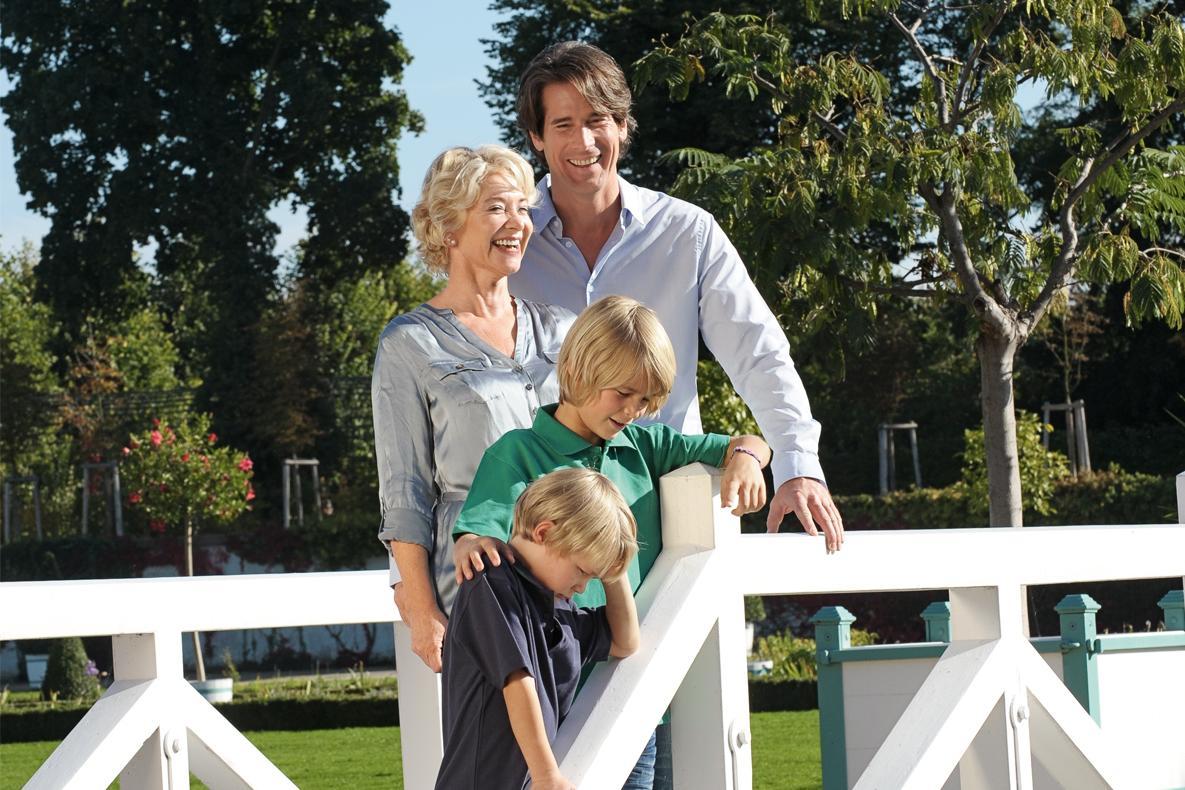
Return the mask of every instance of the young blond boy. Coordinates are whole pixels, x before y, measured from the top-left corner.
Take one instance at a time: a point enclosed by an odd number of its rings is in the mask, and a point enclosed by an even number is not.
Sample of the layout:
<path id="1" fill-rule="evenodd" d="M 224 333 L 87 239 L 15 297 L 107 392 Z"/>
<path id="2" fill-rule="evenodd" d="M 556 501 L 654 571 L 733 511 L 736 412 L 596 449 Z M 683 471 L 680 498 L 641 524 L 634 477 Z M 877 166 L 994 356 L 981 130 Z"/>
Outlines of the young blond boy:
<path id="1" fill-rule="evenodd" d="M 593 662 L 630 655 L 638 648 L 639 628 L 631 590 L 624 572 L 637 552 L 635 521 L 620 493 L 605 476 L 588 469 L 570 468 L 548 474 L 528 485 L 515 506 L 510 544 L 518 560 L 514 564 L 493 564 L 460 585 L 443 648 L 444 755 L 436 789 L 523 788 L 529 781 L 535 790 L 572 787 L 559 771 L 550 745 L 576 694 L 582 669 Z M 607 605 L 593 609 L 578 607 L 571 602 L 593 578 L 602 579 Z"/>
<path id="2" fill-rule="evenodd" d="M 766 500 L 762 468 L 770 461 L 770 448 L 757 436 L 685 435 L 663 424 L 635 425 L 635 419 L 656 414 L 666 400 L 675 379 L 675 357 L 671 342 L 654 312 L 633 299 L 611 295 L 589 306 L 575 321 L 564 341 L 557 363 L 561 402 L 538 410 L 531 428 L 510 431 L 488 448 L 479 465 L 470 491 L 453 531 L 456 542 L 454 554 L 459 580 L 484 567 L 483 552 L 493 565 L 511 532 L 513 502 L 532 479 L 565 466 L 599 470 L 619 488 L 636 520 L 639 552 L 627 571 L 630 587 L 635 592 L 656 561 L 662 545 L 658 485 L 660 476 L 696 461 L 724 468 L 720 499 L 738 515 L 760 509 Z M 605 604 L 605 591 L 595 579 L 574 600 L 583 607 Z M 634 786 L 649 786 L 645 776 L 655 748 L 652 737 L 639 764 L 640 776 L 630 778 Z"/>

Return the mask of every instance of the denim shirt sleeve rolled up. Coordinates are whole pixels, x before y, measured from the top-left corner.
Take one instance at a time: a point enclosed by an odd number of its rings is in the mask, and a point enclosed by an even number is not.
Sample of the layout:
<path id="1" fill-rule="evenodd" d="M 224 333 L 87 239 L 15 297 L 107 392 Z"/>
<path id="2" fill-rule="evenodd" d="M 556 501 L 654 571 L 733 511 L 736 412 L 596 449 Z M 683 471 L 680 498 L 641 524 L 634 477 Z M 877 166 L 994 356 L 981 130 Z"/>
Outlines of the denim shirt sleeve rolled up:
<path id="1" fill-rule="evenodd" d="M 381 520 L 378 538 L 386 544 L 392 541 L 412 543 L 426 548 L 442 602 L 450 603 L 454 593 L 451 531 L 484 450 L 506 431 L 529 426 L 539 406 L 559 399 L 555 365 L 562 339 L 575 316 L 563 309 L 516 299 L 517 330 L 514 356 L 506 356 L 482 341 L 447 310 L 424 304 L 390 322 L 379 338 L 372 379 L 372 402 Z M 392 583 L 399 581 L 392 562 Z"/>

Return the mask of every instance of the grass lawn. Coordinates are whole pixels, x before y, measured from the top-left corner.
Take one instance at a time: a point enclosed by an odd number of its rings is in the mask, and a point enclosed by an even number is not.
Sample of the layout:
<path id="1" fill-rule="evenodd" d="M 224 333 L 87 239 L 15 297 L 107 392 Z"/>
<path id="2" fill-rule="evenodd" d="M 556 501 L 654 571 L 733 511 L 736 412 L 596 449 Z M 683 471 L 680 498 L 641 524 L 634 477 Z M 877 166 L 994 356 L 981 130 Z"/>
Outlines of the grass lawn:
<path id="1" fill-rule="evenodd" d="M 346 787 L 353 788 L 402 788 L 398 728 L 346 728 L 332 730 L 247 732 L 247 736 L 298 786 L 305 789 Z M 758 713 L 752 715 L 755 790 L 812 790 L 821 787 L 817 711 Z M 21 788 L 56 746 L 56 742 L 0 744 L 0 789 Z"/>

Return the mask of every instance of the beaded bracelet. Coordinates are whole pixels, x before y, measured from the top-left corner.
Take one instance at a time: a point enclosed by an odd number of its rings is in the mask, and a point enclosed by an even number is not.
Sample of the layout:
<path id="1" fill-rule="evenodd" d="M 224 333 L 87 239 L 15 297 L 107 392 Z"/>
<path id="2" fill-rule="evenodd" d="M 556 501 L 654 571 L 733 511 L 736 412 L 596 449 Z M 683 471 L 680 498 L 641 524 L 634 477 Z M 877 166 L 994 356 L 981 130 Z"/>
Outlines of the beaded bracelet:
<path id="1" fill-rule="evenodd" d="M 734 456 L 738 453 L 743 453 L 753 458 L 758 464 L 760 469 L 765 466 L 755 452 L 743 447 L 735 447 L 733 451 Z"/>

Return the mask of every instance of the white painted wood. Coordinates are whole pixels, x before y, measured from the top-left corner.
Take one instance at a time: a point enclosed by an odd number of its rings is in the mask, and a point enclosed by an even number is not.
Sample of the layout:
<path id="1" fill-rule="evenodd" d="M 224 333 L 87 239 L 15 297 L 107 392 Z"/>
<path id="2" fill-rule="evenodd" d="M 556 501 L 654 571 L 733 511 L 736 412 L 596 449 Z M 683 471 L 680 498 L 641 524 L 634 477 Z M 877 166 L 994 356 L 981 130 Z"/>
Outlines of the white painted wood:
<path id="1" fill-rule="evenodd" d="M 952 642 L 856 783 L 857 790 L 873 790 L 877 788 L 895 788 L 906 790 L 938 787 L 944 784 L 962 755 L 1001 696 L 1004 683 L 1009 672 L 1008 651 L 1001 641 L 982 642 Z"/>
<path id="2" fill-rule="evenodd" d="M 184 745 L 184 723 L 175 717 L 173 706 L 163 704 L 153 723 L 155 727 L 153 731 L 119 774 L 121 786 L 140 788 L 165 788 L 186 786 L 189 781 L 188 755 Z M 174 631 L 164 631 L 153 634 L 116 635 L 112 638 L 114 678 L 127 682 L 154 681 L 162 677 L 181 679 L 181 633 Z M 179 748 L 166 750 L 167 746 L 179 746 Z"/>
<path id="3" fill-rule="evenodd" d="M 395 623 L 396 666 L 399 683 L 398 701 L 400 722 L 401 750 L 405 787 L 433 788 L 443 755 L 443 724 L 441 675 L 432 671 L 411 649 L 411 631 L 403 622 Z"/>
<path id="4" fill-rule="evenodd" d="M 189 743 L 199 742 L 206 749 L 193 749 L 192 771 L 211 788 L 263 788 L 279 790 L 295 790 L 296 786 L 289 780 L 244 736 L 195 690 L 185 681 L 175 681 L 175 698 L 184 708 L 184 720 L 189 731 Z"/>
<path id="5" fill-rule="evenodd" d="M 1181 472 L 1176 477 L 1177 508 L 1178 516 L 1178 523 L 1185 524 L 1185 472 Z"/>
<path id="6" fill-rule="evenodd" d="M 1018 586 L 1004 585 L 1000 586 L 954 588 L 949 590 L 951 614 L 951 641 L 997 639 L 1002 637 L 1017 638 L 1023 637 L 1020 618 L 1023 610 L 1021 591 Z"/>
<path id="7" fill-rule="evenodd" d="M 597 665 L 561 727 L 553 748 L 563 774 L 578 787 L 592 790 L 620 787 L 679 686 L 716 620 L 714 603 L 723 583 L 724 558 L 707 552 L 676 548 L 662 553 L 637 594 L 641 623 L 641 647 L 632 657 Z"/>
<path id="8" fill-rule="evenodd" d="M 167 691 L 157 681 L 129 682 L 116 680 L 40 767 L 26 785 L 29 790 L 67 790 L 108 786 L 157 728 L 156 722 L 168 701 Z M 162 770 L 153 776 L 146 771 L 140 775 L 147 783 L 142 787 L 161 788 L 167 779 Z"/>
<path id="9" fill-rule="evenodd" d="M 1099 680 L 1099 704 L 1102 734 L 1118 754 L 1137 757 L 1148 787 L 1185 787 L 1185 656 L 1185 648 L 1159 650 L 1105 653 L 1096 656 Z M 1128 637 L 1136 640 L 1141 634 L 1108 637 L 1109 641 Z"/>

